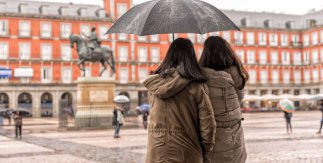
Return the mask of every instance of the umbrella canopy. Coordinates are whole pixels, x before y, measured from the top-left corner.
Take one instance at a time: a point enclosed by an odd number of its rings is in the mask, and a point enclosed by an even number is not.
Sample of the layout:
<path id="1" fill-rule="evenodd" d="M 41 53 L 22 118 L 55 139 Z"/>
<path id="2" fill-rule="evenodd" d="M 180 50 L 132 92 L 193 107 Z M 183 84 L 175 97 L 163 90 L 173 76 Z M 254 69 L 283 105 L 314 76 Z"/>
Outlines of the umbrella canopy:
<path id="1" fill-rule="evenodd" d="M 148 112 L 150 110 L 151 106 L 148 104 L 144 104 L 140 105 L 140 111 L 143 112 Z"/>
<path id="2" fill-rule="evenodd" d="M 129 103 L 130 101 L 130 100 L 127 96 L 121 95 L 117 95 L 119 96 L 114 97 L 113 101 L 116 103 Z"/>
<path id="3" fill-rule="evenodd" d="M 15 114 L 19 112 L 19 114 L 23 115 L 27 115 L 30 114 L 30 110 L 23 108 L 16 108 L 18 109 L 13 109 L 12 112 L 13 113 Z"/>
<path id="4" fill-rule="evenodd" d="M 310 100 L 322 100 L 323 98 L 323 94 L 316 94 L 318 95 L 313 95 L 313 96 L 308 99 Z"/>
<path id="5" fill-rule="evenodd" d="M 284 111 L 289 112 L 293 112 L 295 110 L 295 106 L 294 106 L 293 102 L 287 99 L 282 99 L 284 100 L 280 100 L 279 103 L 280 108 Z"/>
<path id="6" fill-rule="evenodd" d="M 153 0 L 138 5 L 134 7 L 118 19 L 108 31 L 107 33 L 124 33 L 142 35 L 146 35 L 170 33 L 197 33 L 202 34 L 210 32 L 220 31 L 227 30 L 240 30 L 229 18 L 218 9 L 212 5 L 208 3 L 198 0 Z"/>

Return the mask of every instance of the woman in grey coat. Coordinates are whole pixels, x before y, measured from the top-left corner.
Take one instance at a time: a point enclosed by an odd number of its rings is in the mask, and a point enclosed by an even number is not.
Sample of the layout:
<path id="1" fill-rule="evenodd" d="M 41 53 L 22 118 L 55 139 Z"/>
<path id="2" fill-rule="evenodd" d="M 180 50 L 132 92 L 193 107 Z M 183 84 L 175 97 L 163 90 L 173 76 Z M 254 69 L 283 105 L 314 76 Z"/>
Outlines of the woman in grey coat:
<path id="1" fill-rule="evenodd" d="M 243 120 L 240 107 L 240 104 L 243 98 L 243 89 L 248 79 L 248 73 L 244 68 L 241 61 L 239 59 L 226 41 L 220 37 L 216 36 L 217 37 L 212 36 L 207 39 L 204 44 L 204 49 L 200 60 L 200 64 L 203 68 L 203 72 L 207 79 L 206 83 L 207 83 L 209 90 L 209 95 L 212 105 L 217 125 L 215 136 L 215 146 L 213 152 L 210 157 L 211 163 L 245 163 L 247 156 L 245 146 L 243 130 L 241 124 L 241 120 Z"/>

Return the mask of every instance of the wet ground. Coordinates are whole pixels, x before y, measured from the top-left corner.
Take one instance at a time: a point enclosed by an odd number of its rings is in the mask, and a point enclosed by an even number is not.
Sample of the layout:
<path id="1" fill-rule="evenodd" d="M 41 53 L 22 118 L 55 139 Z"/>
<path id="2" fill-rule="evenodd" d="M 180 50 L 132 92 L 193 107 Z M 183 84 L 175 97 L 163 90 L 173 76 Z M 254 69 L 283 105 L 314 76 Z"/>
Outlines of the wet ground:
<path id="1" fill-rule="evenodd" d="M 112 130 L 65 131 L 57 130 L 57 121 L 54 119 L 24 119 L 23 138 L 20 140 L 15 139 L 13 133 L 13 126 L 4 126 L 0 132 L 0 163 L 44 163 L 89 163 L 93 162 L 114 163 L 143 163 L 145 158 L 147 138 L 147 131 L 142 128 L 136 129 L 121 129 L 121 139 L 114 139 Z M 293 134 L 287 134 L 285 128 L 285 122 L 283 118 L 283 113 L 260 113 L 244 114 L 245 120 L 243 123 L 248 154 L 248 158 L 247 162 L 254 163 L 288 163 L 305 163 L 309 162 L 314 163 L 323 163 L 323 135 L 316 134 L 321 116 L 320 111 L 314 111 L 310 112 L 295 112 L 292 119 L 293 130 Z"/>

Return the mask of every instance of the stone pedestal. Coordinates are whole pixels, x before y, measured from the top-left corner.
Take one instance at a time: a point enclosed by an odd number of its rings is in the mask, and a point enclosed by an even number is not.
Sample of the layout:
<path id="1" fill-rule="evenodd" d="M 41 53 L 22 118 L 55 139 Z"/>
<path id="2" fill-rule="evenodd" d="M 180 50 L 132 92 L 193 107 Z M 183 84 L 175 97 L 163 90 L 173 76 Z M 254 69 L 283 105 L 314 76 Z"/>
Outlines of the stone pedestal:
<path id="1" fill-rule="evenodd" d="M 77 81 L 77 109 L 75 117 L 75 128 L 112 128 L 112 121 L 113 113 L 112 113 L 114 105 L 113 101 L 115 90 L 116 85 L 115 83 L 115 79 L 111 78 L 111 79 L 107 78 L 97 77 L 80 77 Z"/>

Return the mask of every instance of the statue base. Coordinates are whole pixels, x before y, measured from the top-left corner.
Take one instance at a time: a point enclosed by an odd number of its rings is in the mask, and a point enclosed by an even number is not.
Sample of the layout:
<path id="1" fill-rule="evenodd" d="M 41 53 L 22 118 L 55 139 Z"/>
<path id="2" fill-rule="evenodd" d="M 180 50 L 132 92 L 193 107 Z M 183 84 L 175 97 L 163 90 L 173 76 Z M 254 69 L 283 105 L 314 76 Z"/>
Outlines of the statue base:
<path id="1" fill-rule="evenodd" d="M 112 122 L 114 105 L 113 100 L 116 86 L 114 78 L 90 77 L 80 77 L 77 81 L 77 111 L 76 111 L 74 124 L 76 129 L 87 128 L 112 128 Z"/>

